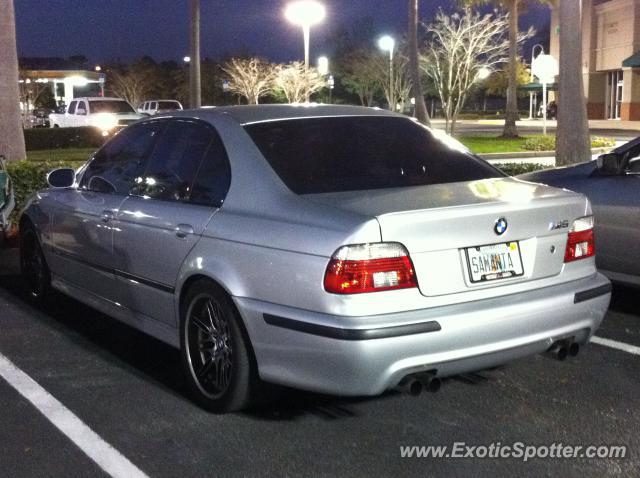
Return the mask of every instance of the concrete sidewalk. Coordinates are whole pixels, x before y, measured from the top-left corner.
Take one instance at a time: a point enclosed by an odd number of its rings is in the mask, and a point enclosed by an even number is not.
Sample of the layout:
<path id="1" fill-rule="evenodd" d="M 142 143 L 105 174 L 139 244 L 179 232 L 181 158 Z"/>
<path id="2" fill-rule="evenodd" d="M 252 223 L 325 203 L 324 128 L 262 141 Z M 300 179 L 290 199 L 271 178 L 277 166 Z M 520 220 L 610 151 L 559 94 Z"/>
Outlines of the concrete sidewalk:
<path id="1" fill-rule="evenodd" d="M 614 130 L 637 131 L 640 135 L 640 121 L 604 120 L 589 120 L 589 128 L 599 130 Z M 504 119 L 490 119 L 468 120 L 457 120 L 457 124 L 470 125 L 485 125 L 500 126 L 504 125 Z M 517 126 L 530 127 L 536 127 L 543 128 L 543 119 L 522 119 L 516 123 Z M 430 123 L 439 126 L 445 124 L 445 120 L 440 118 L 433 118 Z M 547 128 L 553 129 L 557 128 L 557 120 L 547 120 Z"/>

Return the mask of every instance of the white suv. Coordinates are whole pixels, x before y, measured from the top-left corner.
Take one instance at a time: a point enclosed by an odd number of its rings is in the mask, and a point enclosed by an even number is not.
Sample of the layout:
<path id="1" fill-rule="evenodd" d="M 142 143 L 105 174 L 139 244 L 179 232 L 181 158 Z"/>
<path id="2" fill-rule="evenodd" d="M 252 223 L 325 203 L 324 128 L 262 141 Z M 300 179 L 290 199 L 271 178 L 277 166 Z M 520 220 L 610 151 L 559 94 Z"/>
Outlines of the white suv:
<path id="1" fill-rule="evenodd" d="M 182 110 L 183 108 L 180 102 L 176 100 L 148 100 L 141 104 L 138 108 L 138 113 L 145 114 L 151 116 L 156 114 L 161 113 L 178 110 Z"/>

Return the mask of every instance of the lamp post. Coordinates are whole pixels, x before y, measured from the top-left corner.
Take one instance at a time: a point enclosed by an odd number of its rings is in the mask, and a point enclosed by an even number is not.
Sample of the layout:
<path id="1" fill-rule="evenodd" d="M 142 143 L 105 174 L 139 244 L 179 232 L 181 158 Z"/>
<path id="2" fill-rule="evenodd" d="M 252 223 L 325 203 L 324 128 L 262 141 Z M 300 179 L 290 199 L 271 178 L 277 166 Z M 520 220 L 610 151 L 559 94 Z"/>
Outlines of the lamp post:
<path id="1" fill-rule="evenodd" d="M 378 45 L 381 50 L 389 52 L 389 108 L 391 111 L 395 111 L 395 97 L 393 83 L 393 57 L 394 53 L 395 41 L 391 36 L 385 35 L 378 40 Z"/>
<path id="2" fill-rule="evenodd" d="M 532 63 L 532 69 L 533 73 L 543 85 L 543 134 L 546 135 L 547 131 L 547 84 L 553 83 L 555 78 L 558 74 L 558 62 L 552 55 L 540 54 Z"/>
<path id="3" fill-rule="evenodd" d="M 302 27 L 304 40 L 304 49 L 305 69 L 309 69 L 309 54 L 310 32 L 311 26 L 320 23 L 324 18 L 326 14 L 324 6 L 316 1 L 310 0 L 299 0 L 288 5 L 285 10 L 285 17 L 292 23 Z M 309 93 L 307 93 L 306 102 L 309 103 Z"/>
<path id="4" fill-rule="evenodd" d="M 329 64 L 329 60 L 326 56 L 322 56 L 318 58 L 317 67 L 319 73 L 325 78 L 327 82 L 327 86 L 329 89 L 329 104 L 333 103 L 332 102 L 332 91 L 334 87 L 334 81 L 333 77 L 330 73 Z"/>
<path id="5" fill-rule="evenodd" d="M 543 45 L 539 44 L 535 44 L 532 49 L 531 62 L 531 66 L 530 83 L 534 83 L 533 64 L 535 56 L 535 51 L 537 47 L 540 47 L 540 54 L 544 54 L 544 49 Z M 529 119 L 533 119 L 533 97 L 534 93 L 531 91 L 529 95 L 530 97 L 530 110 Z"/>

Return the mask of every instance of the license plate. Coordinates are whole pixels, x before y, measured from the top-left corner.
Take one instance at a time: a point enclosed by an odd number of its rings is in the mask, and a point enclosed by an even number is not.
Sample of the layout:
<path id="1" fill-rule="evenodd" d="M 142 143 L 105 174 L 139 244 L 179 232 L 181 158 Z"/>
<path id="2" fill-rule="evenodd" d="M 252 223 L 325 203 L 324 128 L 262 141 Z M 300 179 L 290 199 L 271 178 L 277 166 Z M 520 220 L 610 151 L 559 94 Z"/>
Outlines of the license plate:
<path id="1" fill-rule="evenodd" d="M 503 243 L 474 247 L 465 249 L 471 283 L 476 283 L 522 276 L 524 273 L 520 251 L 518 242 Z"/>

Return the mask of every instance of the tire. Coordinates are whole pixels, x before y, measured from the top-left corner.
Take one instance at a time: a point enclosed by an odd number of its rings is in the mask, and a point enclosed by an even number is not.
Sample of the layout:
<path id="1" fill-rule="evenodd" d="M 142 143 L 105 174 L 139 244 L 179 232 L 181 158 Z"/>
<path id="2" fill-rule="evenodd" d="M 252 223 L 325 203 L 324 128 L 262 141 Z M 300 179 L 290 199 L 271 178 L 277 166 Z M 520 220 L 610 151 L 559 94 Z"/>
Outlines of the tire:
<path id="1" fill-rule="evenodd" d="M 258 383 L 257 372 L 254 363 L 250 343 L 241 323 L 241 319 L 238 312 L 230 298 L 218 285 L 206 280 L 201 280 L 193 284 L 187 292 L 180 306 L 181 323 L 180 340 L 182 362 L 190 393 L 196 402 L 207 410 L 218 413 L 238 411 L 248 406 L 252 392 Z"/>
<path id="2" fill-rule="evenodd" d="M 51 292 L 51 280 L 50 271 L 47 264 L 35 229 L 33 225 L 26 222 L 20 230 L 20 261 L 21 273 L 27 288 L 29 296 L 33 301 L 39 304 L 44 304 Z"/>

